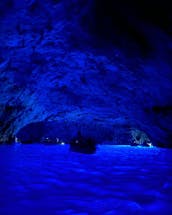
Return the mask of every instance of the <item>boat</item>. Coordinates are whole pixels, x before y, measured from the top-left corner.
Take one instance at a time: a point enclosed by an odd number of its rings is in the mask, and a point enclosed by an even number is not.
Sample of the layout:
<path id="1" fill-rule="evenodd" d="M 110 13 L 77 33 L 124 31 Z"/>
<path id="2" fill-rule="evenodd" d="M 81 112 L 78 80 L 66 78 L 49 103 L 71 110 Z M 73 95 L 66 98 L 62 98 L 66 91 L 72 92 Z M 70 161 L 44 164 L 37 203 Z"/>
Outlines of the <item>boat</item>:
<path id="1" fill-rule="evenodd" d="M 94 139 L 89 137 L 87 138 L 88 137 L 83 137 L 79 131 L 78 134 L 75 138 L 74 138 L 71 140 L 70 145 L 70 150 L 73 152 L 77 152 L 87 154 L 94 154 L 96 151 L 96 144 L 94 140 L 92 140 Z"/>

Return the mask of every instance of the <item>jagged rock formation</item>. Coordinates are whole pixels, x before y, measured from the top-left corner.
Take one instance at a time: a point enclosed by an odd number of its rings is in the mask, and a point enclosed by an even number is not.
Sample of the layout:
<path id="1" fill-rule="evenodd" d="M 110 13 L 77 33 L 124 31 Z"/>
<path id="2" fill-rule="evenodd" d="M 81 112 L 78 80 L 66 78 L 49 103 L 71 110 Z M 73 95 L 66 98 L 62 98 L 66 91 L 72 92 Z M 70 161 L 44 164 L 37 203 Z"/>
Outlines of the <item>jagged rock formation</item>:
<path id="1" fill-rule="evenodd" d="M 25 1 L 9 0 L 0 3 L 0 79 L 1 83 L 0 88 L 1 95 L 0 100 L 0 142 L 12 142 L 16 135 L 29 141 L 39 141 L 41 137 L 48 135 L 53 137 L 59 137 L 67 141 L 75 135 L 78 130 L 82 130 L 87 136 L 94 137 L 98 143 L 108 142 L 122 144 L 130 143 L 130 132 L 131 128 L 139 129 L 147 133 L 153 144 L 165 147 L 172 147 L 170 143 L 172 128 L 171 122 L 172 110 L 172 77 L 171 73 L 172 65 L 170 61 L 172 48 L 169 4 L 164 7 L 156 5 L 155 16 L 151 15 L 151 10 L 155 4 L 146 2 L 143 8 L 131 2 L 130 10 L 127 1 L 115 4 L 110 1 L 92 1 L 88 0 L 62 1 L 35 0 Z M 148 3 L 150 12 L 146 12 Z M 161 13 L 161 19 L 157 19 Z"/>

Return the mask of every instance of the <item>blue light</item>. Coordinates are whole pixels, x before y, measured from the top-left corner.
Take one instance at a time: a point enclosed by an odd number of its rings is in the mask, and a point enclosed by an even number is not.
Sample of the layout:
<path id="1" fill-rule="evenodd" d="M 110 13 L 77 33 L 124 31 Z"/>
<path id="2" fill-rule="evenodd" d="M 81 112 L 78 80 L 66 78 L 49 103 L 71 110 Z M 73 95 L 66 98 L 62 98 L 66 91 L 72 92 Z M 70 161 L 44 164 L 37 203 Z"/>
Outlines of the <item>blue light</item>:
<path id="1" fill-rule="evenodd" d="M 69 151 L 68 145 L 60 146 L 61 145 L 51 146 L 38 144 L 32 145 L 26 145 L 20 144 L 19 147 L 0 146 L 1 161 L 0 206 L 0 214 L 4 215 L 31 214 L 120 214 L 156 214 L 160 215 L 165 214 L 171 214 L 172 210 L 171 204 L 172 198 L 172 180 L 171 175 L 172 169 L 171 165 L 172 159 L 172 151 L 168 149 L 150 148 L 142 148 L 127 146 L 99 146 L 95 155 L 86 155 Z"/>

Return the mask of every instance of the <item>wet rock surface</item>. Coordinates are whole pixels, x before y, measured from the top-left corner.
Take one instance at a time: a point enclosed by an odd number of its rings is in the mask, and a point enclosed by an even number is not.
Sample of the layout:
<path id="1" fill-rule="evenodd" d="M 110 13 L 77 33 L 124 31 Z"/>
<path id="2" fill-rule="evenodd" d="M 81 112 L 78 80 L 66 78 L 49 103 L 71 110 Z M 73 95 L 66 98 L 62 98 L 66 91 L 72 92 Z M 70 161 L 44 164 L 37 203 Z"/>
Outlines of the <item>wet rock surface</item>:
<path id="1" fill-rule="evenodd" d="M 137 14 L 134 9 L 130 10 L 122 10 L 120 4 L 113 6 L 111 1 L 100 1 L 104 6 L 107 2 L 106 14 L 102 17 L 100 3 L 80 0 L 70 2 L 66 1 L 24 1 L 10 0 L 0 4 L 2 12 L 0 18 L 0 97 L 0 143 L 13 142 L 16 136 L 26 142 L 40 141 L 42 137 L 67 139 L 67 141 L 74 137 L 79 130 L 84 131 L 87 137 L 93 137 L 97 143 L 108 142 L 115 144 L 130 144 L 132 138 L 128 133 L 133 128 L 145 132 L 153 145 L 165 147 L 172 147 L 170 143 L 172 130 L 171 122 L 172 114 L 172 87 L 171 40 L 168 10 L 168 4 L 165 8 L 158 5 L 157 12 L 161 7 L 162 25 L 160 21 L 155 21 L 154 17 L 140 17 L 139 9 L 136 4 Z M 140 35 L 146 38 L 146 43 L 152 48 L 146 50 L 146 56 L 144 50 L 145 44 Z M 118 12 L 115 17 L 109 9 L 111 5 Z M 147 14 L 146 6 L 141 9 L 143 14 Z M 116 19 L 122 16 L 124 21 L 117 22 Z M 127 21 L 132 12 L 134 18 Z M 129 36 L 124 37 L 127 31 Z M 139 16 L 138 22 L 134 21 Z M 162 24 L 167 22 L 167 27 Z M 96 31 L 92 31 L 92 26 Z"/>

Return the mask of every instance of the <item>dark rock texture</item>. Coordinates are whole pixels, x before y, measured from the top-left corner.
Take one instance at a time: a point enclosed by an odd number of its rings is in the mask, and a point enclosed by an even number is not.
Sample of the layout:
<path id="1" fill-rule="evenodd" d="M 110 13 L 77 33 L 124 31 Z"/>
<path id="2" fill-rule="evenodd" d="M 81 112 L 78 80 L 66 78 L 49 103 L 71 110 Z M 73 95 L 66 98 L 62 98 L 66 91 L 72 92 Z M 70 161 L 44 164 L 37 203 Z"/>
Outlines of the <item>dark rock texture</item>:
<path id="1" fill-rule="evenodd" d="M 24 142 L 35 142 L 46 136 L 54 138 L 60 138 L 68 142 L 80 131 L 86 136 L 94 139 L 99 143 L 130 144 L 132 140 L 132 131 L 136 129 L 145 132 L 154 145 L 165 147 L 172 147 L 171 141 L 172 133 L 172 66 L 171 59 L 172 51 L 170 6 L 163 1 L 163 5 L 153 1 L 139 1 L 138 5 L 130 0 L 130 4 L 126 1 L 107 1 L 75 0 L 71 1 L 63 0 L 32 0 L 28 1 L 16 0 L 9 0 L 0 2 L 0 93 L 0 142 L 12 142 L 16 136 Z"/>

